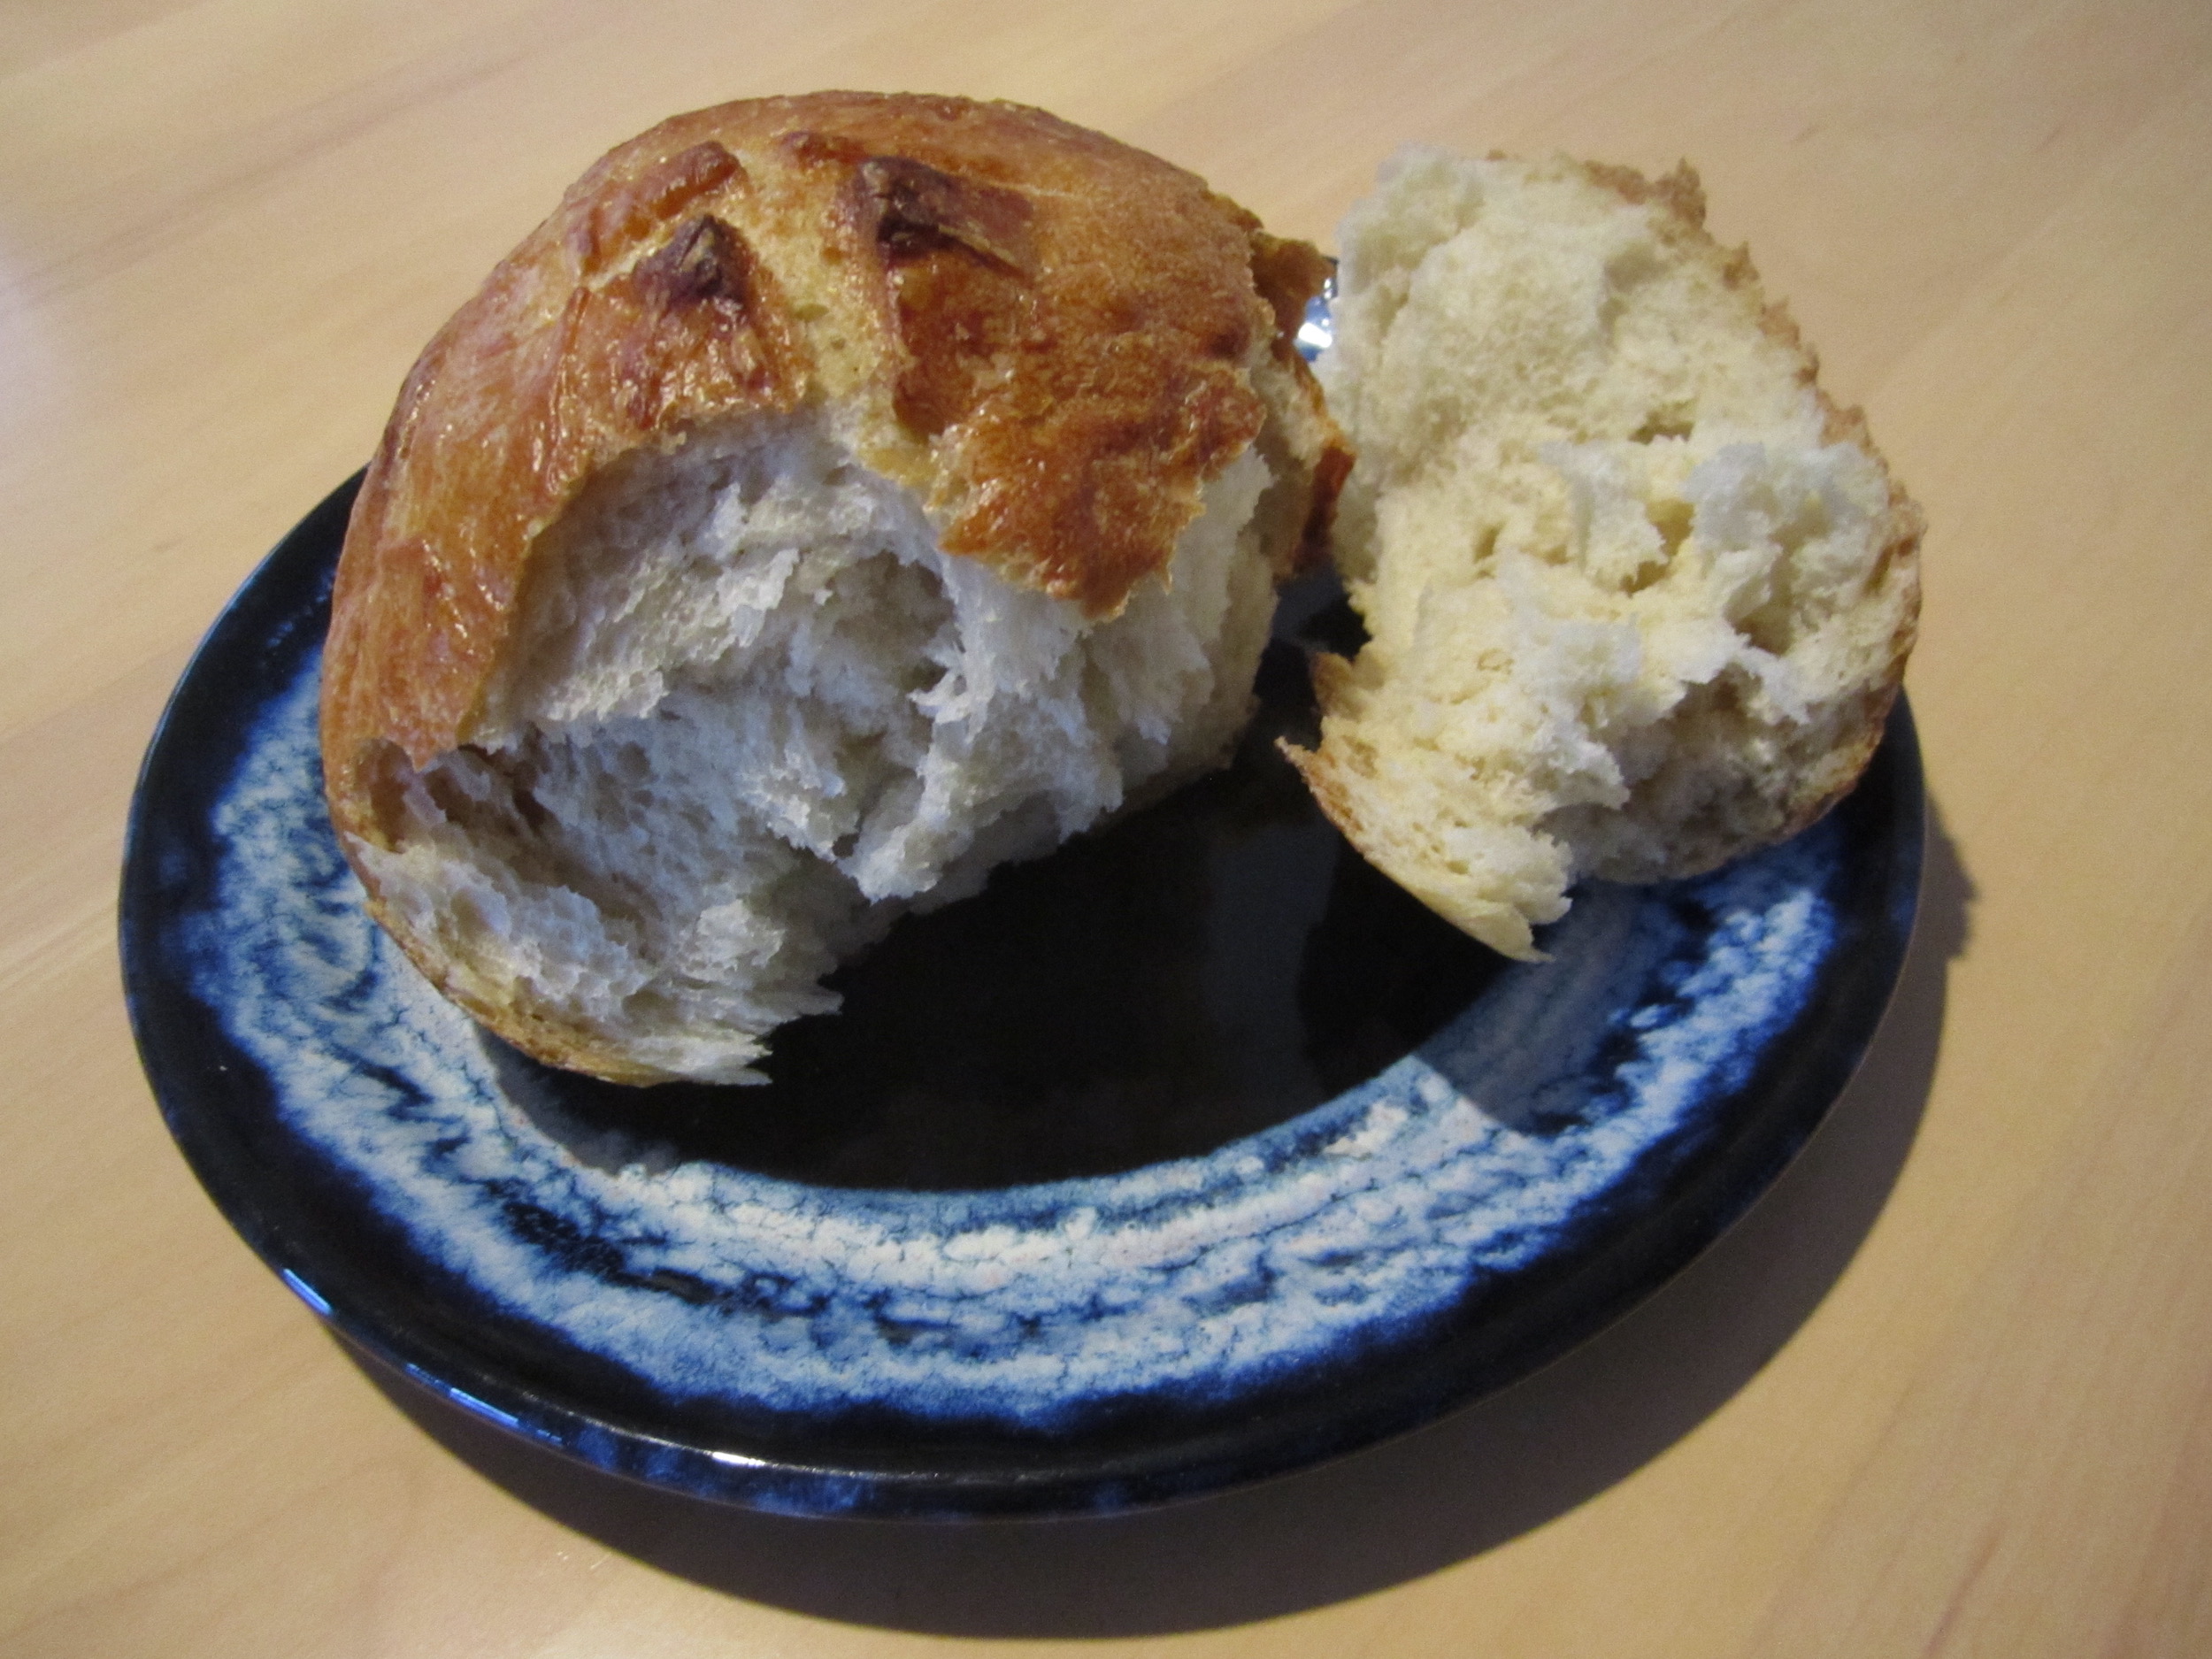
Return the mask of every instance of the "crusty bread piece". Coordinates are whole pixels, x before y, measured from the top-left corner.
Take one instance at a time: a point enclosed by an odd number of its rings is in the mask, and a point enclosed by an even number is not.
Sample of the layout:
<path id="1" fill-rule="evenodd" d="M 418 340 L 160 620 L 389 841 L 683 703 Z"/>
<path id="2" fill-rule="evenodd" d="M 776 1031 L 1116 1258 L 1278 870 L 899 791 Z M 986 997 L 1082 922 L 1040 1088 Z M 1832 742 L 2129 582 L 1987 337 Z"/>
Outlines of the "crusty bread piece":
<path id="1" fill-rule="evenodd" d="M 1348 458 L 1290 338 L 1326 266 L 1171 165 L 1033 110 L 943 98 L 829 94 L 728 104 L 669 121 L 603 159 L 435 338 L 410 377 L 356 505 L 337 580 L 322 695 L 324 765 L 334 822 L 379 918 L 434 982 L 503 1036 L 543 1059 L 619 1080 L 755 1080 L 767 1032 L 835 1003 L 820 978 L 904 911 L 975 891 L 994 863 L 1032 855 L 1224 757 L 1246 718 L 1279 578 L 1317 540 Z"/>
<path id="2" fill-rule="evenodd" d="M 1563 915 L 1578 876 L 1640 882 L 1695 873 L 1805 827 L 1849 789 L 1877 745 L 1916 632 L 1921 517 L 1888 475 L 1858 413 L 1837 409 L 1815 385 L 1816 362 L 1783 310 L 1767 305 L 1746 253 L 1722 250 L 1704 230 L 1702 191 L 1687 165 L 1663 180 L 1568 161 L 1469 160 L 1424 149 L 1402 154 L 1344 223 L 1333 345 L 1316 367 L 1360 460 L 1340 506 L 1335 557 L 1370 638 L 1355 660 L 1317 660 L 1324 719 L 1317 749 L 1291 753 L 1325 810 L 1368 859 L 1467 933 L 1509 956 L 1535 956 L 1532 927 Z"/>

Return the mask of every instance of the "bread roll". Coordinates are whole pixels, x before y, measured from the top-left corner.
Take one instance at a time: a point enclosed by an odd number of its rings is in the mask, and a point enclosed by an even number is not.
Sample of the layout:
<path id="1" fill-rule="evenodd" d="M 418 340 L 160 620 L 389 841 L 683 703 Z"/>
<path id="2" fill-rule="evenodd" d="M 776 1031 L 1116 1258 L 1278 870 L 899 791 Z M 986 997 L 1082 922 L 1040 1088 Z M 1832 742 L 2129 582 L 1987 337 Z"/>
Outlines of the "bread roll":
<path id="1" fill-rule="evenodd" d="M 1370 638 L 1355 660 L 1318 659 L 1323 734 L 1315 751 L 1292 753 L 1325 810 L 1369 860 L 1469 933 L 1511 956 L 1536 956 L 1532 928 L 1564 914 L 1577 878 L 1642 881 L 1694 874 L 1806 826 L 1850 788 L 1877 746 L 1916 631 L 1921 516 L 1891 479 L 1857 412 L 1839 410 L 1815 385 L 1816 362 L 1782 309 L 1767 304 L 1746 254 L 1724 250 L 1705 233 L 1700 182 L 1686 166 L 1654 184 L 1624 169 L 1405 153 L 1345 221 L 1333 345 L 1316 368 L 1360 459 L 1340 505 L 1335 556 Z"/>
<path id="2" fill-rule="evenodd" d="M 974 892 L 997 861 L 1029 856 L 1223 758 L 1248 715 L 1273 592 L 1320 530 L 1348 459 L 1290 339 L 1326 267 L 1179 169 L 1034 110 L 941 98 L 836 93 L 733 104 L 672 119 L 600 161 L 435 338 L 411 374 L 356 504 L 337 578 L 321 700 L 325 774 L 334 822 L 376 915 L 431 980 L 501 1035 L 541 1059 L 619 1080 L 755 1080 L 767 1032 L 836 1002 L 820 979 L 904 911 Z"/>

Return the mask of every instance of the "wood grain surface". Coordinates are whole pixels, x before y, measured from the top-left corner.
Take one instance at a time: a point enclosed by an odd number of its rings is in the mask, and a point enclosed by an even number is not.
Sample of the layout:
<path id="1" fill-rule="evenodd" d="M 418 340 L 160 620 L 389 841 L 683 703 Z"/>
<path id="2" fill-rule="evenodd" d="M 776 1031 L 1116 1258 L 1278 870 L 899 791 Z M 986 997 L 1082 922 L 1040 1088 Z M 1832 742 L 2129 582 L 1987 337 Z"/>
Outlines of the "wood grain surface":
<path id="1" fill-rule="evenodd" d="M 934 1652 L 1253 1655 L 2172 1656 L 2212 1654 L 2212 10 L 2189 1 L 1269 0 L 0 0 L 0 1655 L 424 1656 L 895 1655 Z M 949 1527 L 789 1521 L 713 1510 L 560 1466 L 353 1359 L 227 1230 L 168 1142 L 130 1043 L 112 942 L 121 824 L 150 727 L 197 635 L 274 540 L 368 454 L 414 352 L 590 159 L 664 114 L 731 96 L 834 85 L 955 91 L 1036 102 L 1192 166 L 1284 231 L 1321 240 L 1389 151 L 1408 140 L 1701 168 L 1722 237 L 1745 241 L 1928 512 L 1926 623 L 1909 676 L 1936 814 L 1924 921 L 1891 1018 L 1827 1129 L 1750 1218 L 1651 1303 L 1548 1372 L 1409 1439 L 1253 1491 L 1114 1521 Z"/>

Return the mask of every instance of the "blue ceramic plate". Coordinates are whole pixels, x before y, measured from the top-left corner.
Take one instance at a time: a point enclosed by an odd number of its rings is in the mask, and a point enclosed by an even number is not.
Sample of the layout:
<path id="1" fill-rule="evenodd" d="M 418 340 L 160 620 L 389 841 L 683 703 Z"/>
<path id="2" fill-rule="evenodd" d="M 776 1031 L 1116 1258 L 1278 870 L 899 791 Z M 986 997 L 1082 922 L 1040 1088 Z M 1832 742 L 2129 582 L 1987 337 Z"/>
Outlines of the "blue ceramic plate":
<path id="1" fill-rule="evenodd" d="M 121 903 L 127 990 L 142 1057 L 173 1135 L 224 1214 L 295 1291 L 347 1336 L 481 1416 L 591 1463 L 673 1489 L 773 1510 L 926 1516 L 1118 1509 L 1283 1471 L 1403 1430 L 1525 1374 L 1613 1319 L 1686 1264 L 1762 1192 L 1809 1136 L 1857 1064 L 1900 971 L 1916 896 L 1924 811 L 1915 740 L 1901 703 L 1868 779 L 1838 811 L 1796 841 L 1695 881 L 1654 888 L 1587 887 L 1542 941 L 1551 962 L 1510 965 L 1442 925 L 1361 862 L 1317 814 L 1271 740 L 1310 725 L 1301 645 L 1348 622 L 1325 588 L 1293 593 L 1261 679 L 1264 712 L 1233 769 L 1044 862 L 1002 872 L 980 898 L 912 921 L 839 979 L 846 1009 L 779 1033 L 768 1087 L 624 1089 L 551 1071 L 503 1047 L 434 995 L 369 920 L 326 824 L 316 759 L 315 696 L 332 573 L 354 483 L 311 513 L 250 581 L 204 641 L 153 741 L 134 807 Z"/>

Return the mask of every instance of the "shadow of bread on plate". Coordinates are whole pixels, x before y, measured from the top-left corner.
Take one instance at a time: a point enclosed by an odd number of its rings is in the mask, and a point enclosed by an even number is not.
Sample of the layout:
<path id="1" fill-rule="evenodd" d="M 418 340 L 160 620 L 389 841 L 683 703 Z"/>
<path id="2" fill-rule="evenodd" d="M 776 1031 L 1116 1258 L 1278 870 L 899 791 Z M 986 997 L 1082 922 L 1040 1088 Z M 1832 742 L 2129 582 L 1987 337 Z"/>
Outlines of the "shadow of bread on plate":
<path id="1" fill-rule="evenodd" d="M 1463 930 L 1509 956 L 1536 957 L 1533 927 L 1561 917 L 1580 877 L 1639 882 L 1694 875 L 1806 827 L 1850 789 L 1878 745 L 1916 630 L 1921 514 L 1891 478 L 1857 411 L 1838 409 L 1816 384 L 1816 362 L 1782 308 L 1767 303 L 1746 252 L 1723 250 L 1704 229 L 1702 189 L 1687 165 L 1655 182 L 1626 169 L 1409 150 L 1344 221 L 1333 343 L 1316 370 L 1359 459 L 1339 505 L 1334 557 L 1369 637 L 1356 657 L 1315 659 L 1322 735 L 1312 751 L 1286 746 L 1327 814 L 1371 862 Z"/>
<path id="2" fill-rule="evenodd" d="M 754 1081 L 768 1031 L 835 1004 L 820 979 L 904 913 L 975 892 L 994 864 L 1032 856 L 1225 759 L 1247 718 L 1279 580 L 1317 547 L 1348 458 L 1291 338 L 1326 265 L 1174 166 L 1033 109 L 934 97 L 831 93 L 728 104 L 672 119 L 601 160 L 432 342 L 409 378 L 356 505 L 337 578 L 322 695 L 323 764 L 334 826 L 378 918 L 434 984 L 500 1035 L 541 1059 L 620 1081 Z"/>

